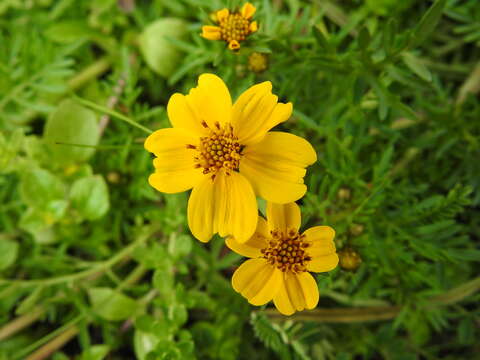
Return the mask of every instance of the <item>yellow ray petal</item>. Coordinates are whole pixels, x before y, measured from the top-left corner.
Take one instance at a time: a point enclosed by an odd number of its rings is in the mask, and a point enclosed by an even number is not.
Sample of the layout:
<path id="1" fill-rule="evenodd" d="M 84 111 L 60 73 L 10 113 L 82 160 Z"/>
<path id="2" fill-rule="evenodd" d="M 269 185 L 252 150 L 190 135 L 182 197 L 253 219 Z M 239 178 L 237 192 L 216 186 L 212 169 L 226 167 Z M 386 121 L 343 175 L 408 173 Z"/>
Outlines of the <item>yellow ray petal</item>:
<path id="1" fill-rule="evenodd" d="M 241 94 L 233 106 L 233 113 L 232 124 L 239 139 L 242 144 L 252 144 L 257 143 L 264 138 L 265 134 L 272 128 L 280 123 L 285 121 L 290 117 L 292 110 L 292 104 L 277 103 L 278 98 L 271 93 L 272 87 L 271 82 L 267 81 L 262 83 L 254 85 Z"/>
<path id="2" fill-rule="evenodd" d="M 306 249 L 308 255 L 313 259 L 307 263 L 307 270 L 315 272 L 324 272 L 333 270 L 338 264 L 339 260 L 333 239 L 334 239 L 335 233 L 334 229 L 328 226 L 318 226 L 307 229 L 303 234 L 305 236 L 305 240 L 311 245 Z"/>
<path id="3" fill-rule="evenodd" d="M 262 256 L 261 249 L 268 247 L 268 241 L 269 235 L 267 223 L 263 217 L 259 216 L 256 229 L 254 235 L 248 240 L 244 244 L 237 241 L 232 237 L 228 237 L 225 242 L 228 247 L 233 251 L 237 253 L 246 257 L 255 258 Z"/>
<path id="4" fill-rule="evenodd" d="M 257 31 L 258 31 L 258 26 L 257 21 L 254 21 L 250 23 L 249 28 L 250 32 L 253 33 Z"/>
<path id="5" fill-rule="evenodd" d="M 235 291 L 239 292 L 243 296 L 253 305 L 263 305 L 270 301 L 277 292 L 282 282 L 282 272 L 275 267 L 270 265 L 263 259 L 250 259 L 243 263 L 235 272 L 232 278 L 232 285 Z"/>
<path id="6" fill-rule="evenodd" d="M 211 129 L 215 129 L 215 124 L 217 123 L 221 125 L 231 121 L 232 104 L 229 91 L 222 79 L 215 75 L 207 73 L 200 75 L 197 87 L 190 90 L 189 95 L 186 96 L 187 103 L 194 112 L 196 118 L 200 120 L 200 122 L 205 121 Z"/>
<path id="7" fill-rule="evenodd" d="M 318 257 L 311 258 L 313 259 L 307 263 L 307 269 L 308 271 L 317 272 L 326 272 L 335 269 L 338 264 L 339 260 L 338 255 L 335 253 L 332 254 Z"/>
<path id="8" fill-rule="evenodd" d="M 312 309 L 318 304 L 319 296 L 318 287 L 314 279 L 310 274 L 305 272 L 298 274 L 287 273 L 284 273 L 284 278 L 279 290 L 274 298 L 273 297 L 274 304 L 281 313 L 285 315 L 290 315 L 297 311 L 301 311 L 305 309 Z"/>
<path id="9" fill-rule="evenodd" d="M 221 28 L 217 26 L 212 26 L 204 25 L 206 26 L 202 26 L 202 31 L 201 36 L 207 39 L 212 40 L 220 40 L 221 38 Z"/>
<path id="10" fill-rule="evenodd" d="M 196 111 L 191 107 L 187 101 L 187 97 L 179 93 L 174 93 L 170 98 L 167 107 L 167 111 L 170 122 L 174 128 L 181 129 L 186 131 L 197 137 L 203 136 L 207 133 L 207 129 L 201 125 L 201 119 L 196 115 Z"/>
<path id="11" fill-rule="evenodd" d="M 154 160 L 155 173 L 149 176 L 149 181 L 150 185 L 159 191 L 167 193 L 173 193 L 182 192 L 192 188 L 202 179 L 203 175 L 200 170 L 194 168 L 194 152 L 186 147 L 187 144 L 195 144 L 198 140 L 187 133 L 178 129 L 169 128 L 158 130 L 151 134 L 146 140 L 144 144 L 145 148 L 157 156 Z"/>
<path id="12" fill-rule="evenodd" d="M 192 234 L 198 239 L 203 242 L 208 242 L 214 233 L 218 233 L 222 236 L 234 235 L 238 242 L 245 242 L 252 236 L 256 228 L 258 215 L 256 199 L 252 189 L 247 180 L 240 174 L 236 172 L 232 172 L 228 176 L 223 169 L 216 174 L 213 181 L 211 176 L 206 176 L 192 191 L 188 204 L 188 221 Z"/>
<path id="13" fill-rule="evenodd" d="M 278 230 L 286 232 L 288 230 L 293 229 L 298 232 L 301 222 L 301 215 L 299 206 L 296 203 L 278 204 L 267 202 L 267 217 L 269 230 Z"/>
<path id="14" fill-rule="evenodd" d="M 316 161 L 316 154 L 312 146 L 304 139 L 291 134 L 280 132 L 269 132 L 262 141 L 256 144 L 247 146 L 244 150 L 244 155 L 240 163 L 240 172 L 246 176 L 252 185 L 256 194 L 270 202 L 282 204 L 295 201 L 302 197 L 306 191 L 306 187 L 303 183 L 303 178 L 306 173 L 305 167 Z"/>
<path id="15" fill-rule="evenodd" d="M 228 44 L 228 48 L 231 50 L 235 51 L 240 49 L 240 43 L 236 40 L 231 40 Z"/>
<path id="16" fill-rule="evenodd" d="M 256 9 L 254 5 L 248 2 L 244 4 L 241 9 L 241 13 L 244 18 L 248 19 L 252 18 L 256 11 Z"/>
<path id="17" fill-rule="evenodd" d="M 223 9 L 216 12 L 217 23 L 225 19 L 229 16 L 229 10 L 226 8 Z"/>

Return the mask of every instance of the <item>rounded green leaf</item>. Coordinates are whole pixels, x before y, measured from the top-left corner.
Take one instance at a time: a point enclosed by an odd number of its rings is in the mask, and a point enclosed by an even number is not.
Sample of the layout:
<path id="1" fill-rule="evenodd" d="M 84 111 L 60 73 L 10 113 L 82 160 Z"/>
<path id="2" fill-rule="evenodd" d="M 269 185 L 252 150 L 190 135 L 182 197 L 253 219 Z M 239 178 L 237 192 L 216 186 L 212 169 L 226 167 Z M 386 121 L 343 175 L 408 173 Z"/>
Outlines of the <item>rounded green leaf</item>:
<path id="1" fill-rule="evenodd" d="M 60 143 L 86 145 L 93 146 L 97 145 L 99 138 L 99 132 L 97 120 L 95 113 L 73 101 L 67 99 L 62 102 L 49 118 L 45 126 L 44 133 L 44 138 L 52 154 L 54 161 L 63 164 L 67 164 L 85 161 L 94 154 L 94 148 L 58 144 Z"/>
<path id="2" fill-rule="evenodd" d="M 86 220 L 95 220 L 103 216 L 108 211 L 110 203 L 109 202 L 109 196 L 107 184 L 102 176 L 98 175 L 93 175 L 76 180 L 73 185 L 70 194 L 73 208 L 77 210 Z"/>
<path id="3" fill-rule="evenodd" d="M 64 200 L 66 193 L 64 184 L 60 179 L 50 172 L 44 169 L 36 167 L 27 170 L 22 174 L 20 186 L 20 194 L 23 202 L 37 209 L 41 209 L 47 211 L 51 210 L 51 206 L 50 202 L 54 200 Z"/>
<path id="4" fill-rule="evenodd" d="M 137 302 L 131 298 L 110 288 L 104 287 L 98 287 L 96 288 L 92 288 L 88 290 L 88 295 L 94 311 L 97 315 L 107 320 L 114 321 L 123 320 L 133 316 L 137 308 Z"/>
<path id="5" fill-rule="evenodd" d="M 183 20 L 175 18 L 164 18 L 154 22 L 147 26 L 141 35 L 139 41 L 140 45 L 140 49 L 148 66 L 158 74 L 163 77 L 168 78 L 175 69 L 182 55 L 180 50 L 172 42 L 172 40 L 180 40 L 184 38 L 187 32 L 186 24 Z"/>
<path id="6" fill-rule="evenodd" d="M 18 243 L 7 239 L 0 239 L 0 270 L 4 270 L 14 264 L 18 254 Z"/>

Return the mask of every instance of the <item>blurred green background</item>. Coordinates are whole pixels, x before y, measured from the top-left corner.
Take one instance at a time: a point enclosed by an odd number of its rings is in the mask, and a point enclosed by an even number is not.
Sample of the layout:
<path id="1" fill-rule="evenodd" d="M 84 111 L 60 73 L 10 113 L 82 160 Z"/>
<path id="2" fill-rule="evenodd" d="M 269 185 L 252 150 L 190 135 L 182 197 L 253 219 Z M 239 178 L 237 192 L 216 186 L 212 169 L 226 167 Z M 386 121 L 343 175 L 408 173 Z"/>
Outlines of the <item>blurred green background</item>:
<path id="1" fill-rule="evenodd" d="M 201 25 L 212 25 L 211 13 L 222 8 L 238 9 L 244 2 L 197 0 L 157 1 L 137 0 L 1 0 L 0 5 L 0 360 L 196 359 L 478 359 L 480 351 L 479 267 L 480 197 L 480 2 L 476 0 L 399 1 L 389 0 L 300 1 L 296 0 L 253 1 L 260 30 L 243 42 L 238 54 L 228 50 L 225 43 L 200 38 Z M 253 84 L 270 79 L 280 100 L 294 103 L 293 117 L 279 128 L 307 138 L 318 152 L 319 161 L 308 169 L 306 180 L 309 190 L 301 202 L 303 228 L 325 224 L 334 227 L 341 263 L 333 272 L 315 276 L 321 293 L 318 308 L 289 317 L 280 316 L 272 307 L 254 308 L 230 287 L 230 277 L 242 258 L 227 250 L 219 237 L 204 245 L 192 238 L 186 223 L 187 194 L 160 195 L 146 181 L 153 168 L 150 155 L 143 148 L 145 132 L 121 120 L 127 117 L 152 130 L 169 126 L 165 106 L 173 92 L 187 92 L 203 72 L 213 72 L 224 79 L 234 98 Z M 267 58 L 267 69 L 258 73 L 248 59 L 255 52 Z"/>

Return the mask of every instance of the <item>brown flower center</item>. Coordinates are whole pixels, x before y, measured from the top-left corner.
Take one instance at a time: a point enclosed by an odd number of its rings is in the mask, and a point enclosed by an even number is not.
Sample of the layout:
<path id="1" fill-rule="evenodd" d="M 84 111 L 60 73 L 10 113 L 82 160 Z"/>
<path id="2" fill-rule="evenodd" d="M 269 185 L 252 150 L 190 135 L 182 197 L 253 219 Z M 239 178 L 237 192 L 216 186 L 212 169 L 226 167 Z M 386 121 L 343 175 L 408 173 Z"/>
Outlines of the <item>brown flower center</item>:
<path id="1" fill-rule="evenodd" d="M 226 123 L 223 127 L 217 122 L 214 129 L 210 129 L 209 135 L 200 138 L 200 144 L 196 146 L 188 144 L 187 148 L 192 149 L 196 149 L 197 153 L 194 157 L 196 168 L 203 168 L 203 174 L 213 174 L 213 178 L 220 169 L 224 168 L 229 176 L 231 171 L 238 170 L 241 156 L 242 146 L 239 144 L 238 139 L 233 133 L 233 128 L 230 123 Z M 208 129 L 208 126 L 205 122 L 201 124 Z"/>
<path id="2" fill-rule="evenodd" d="M 289 271 L 295 273 L 307 271 L 306 265 L 311 259 L 306 250 L 310 246 L 306 239 L 305 235 L 300 235 L 295 229 L 289 229 L 286 233 L 276 230 L 271 231 L 272 238 L 269 242 L 269 246 L 261 250 L 263 256 L 268 262 L 284 272 Z"/>
<path id="3" fill-rule="evenodd" d="M 249 20 L 245 18 L 239 13 L 232 13 L 218 23 L 221 29 L 221 35 L 222 39 L 228 42 L 235 40 L 239 41 L 245 40 L 250 31 L 249 30 Z"/>

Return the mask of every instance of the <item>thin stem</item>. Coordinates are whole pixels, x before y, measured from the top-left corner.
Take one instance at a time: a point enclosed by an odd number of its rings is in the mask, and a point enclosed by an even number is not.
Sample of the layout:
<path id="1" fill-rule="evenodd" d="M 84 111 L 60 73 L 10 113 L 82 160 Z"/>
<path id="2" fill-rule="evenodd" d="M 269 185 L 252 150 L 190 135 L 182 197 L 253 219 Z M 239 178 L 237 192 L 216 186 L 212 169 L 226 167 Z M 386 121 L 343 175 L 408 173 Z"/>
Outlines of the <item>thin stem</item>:
<path id="1" fill-rule="evenodd" d="M 309 321 L 318 322 L 341 323 L 347 323 L 371 321 L 388 320 L 395 318 L 402 310 L 402 306 L 373 306 L 375 307 L 341 308 L 319 308 L 299 314 L 294 314 L 287 320 Z M 433 297 L 427 302 L 433 307 L 450 305 L 462 300 L 480 290 L 480 276 L 468 282 L 439 295 Z M 274 309 L 267 309 L 263 311 L 267 316 L 273 320 L 284 321 L 288 319 Z"/>
<path id="2" fill-rule="evenodd" d="M 156 229 L 152 228 L 144 234 L 140 235 L 134 242 L 116 254 L 106 261 L 99 264 L 90 269 L 71 274 L 51 278 L 30 280 L 12 280 L 0 279 L 0 285 L 13 284 L 24 287 L 28 287 L 38 285 L 46 286 L 51 285 L 78 280 L 104 271 L 119 262 L 132 253 L 135 248 L 147 240 L 150 235 L 156 231 Z"/>
<path id="3" fill-rule="evenodd" d="M 151 134 L 153 131 L 145 127 L 134 120 L 124 115 L 110 109 L 106 107 L 102 106 L 90 101 L 79 97 L 74 94 L 74 99 L 83 105 L 91 108 L 103 113 L 108 114 L 119 119 L 128 123 L 133 126 L 138 128 L 149 134 Z"/>
<path id="4" fill-rule="evenodd" d="M 95 78 L 109 69 L 111 62 L 108 57 L 103 57 L 90 65 L 73 77 L 68 81 L 68 85 L 71 90 L 76 90 L 82 87 L 82 86 L 93 78 Z"/>
<path id="5" fill-rule="evenodd" d="M 32 310 L 28 313 L 23 315 L 8 323 L 0 329 L 0 341 L 1 341 L 9 337 L 13 334 L 26 327 L 27 327 L 36 321 L 45 313 L 45 309 L 40 305 Z"/>

